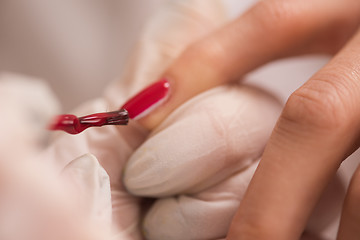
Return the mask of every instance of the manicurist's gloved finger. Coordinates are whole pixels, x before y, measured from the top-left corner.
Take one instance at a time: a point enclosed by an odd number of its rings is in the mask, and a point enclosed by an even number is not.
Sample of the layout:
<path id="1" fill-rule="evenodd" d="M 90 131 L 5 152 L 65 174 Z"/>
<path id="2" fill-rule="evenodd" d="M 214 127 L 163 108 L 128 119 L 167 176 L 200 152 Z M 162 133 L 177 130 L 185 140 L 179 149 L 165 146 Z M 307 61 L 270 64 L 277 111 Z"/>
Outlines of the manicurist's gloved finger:
<path id="1" fill-rule="evenodd" d="M 242 198 L 257 165 L 257 161 L 242 170 L 237 172 L 221 182 L 202 191 L 192 194 L 180 194 L 175 196 L 158 199 L 147 213 L 143 222 L 143 227 L 146 238 L 150 240 L 180 239 L 179 236 L 183 239 L 201 239 L 205 240 L 212 239 L 217 239 L 221 237 L 225 237 L 232 218 Z"/>
<path id="2" fill-rule="evenodd" d="M 321 193 L 340 165 L 342 161 L 358 147 L 360 110 L 358 106 L 360 99 L 360 76 L 359 72 L 360 60 L 360 32 L 358 32 L 344 48 L 322 69 L 300 88 L 291 95 L 283 111 L 266 148 L 264 154 L 247 192 L 234 219 L 228 239 L 275 239 L 279 240 L 292 239 L 298 239 L 311 212 L 319 198 Z M 357 10 L 360 12 L 360 2 Z"/>
<path id="3" fill-rule="evenodd" d="M 175 111 L 153 131 L 147 140 L 135 152 L 129 160 L 125 168 L 123 181 L 129 192 L 138 196 L 153 197 L 160 197 L 145 215 L 143 227 L 147 239 L 181 239 L 213 239 L 225 236 L 232 218 L 256 167 L 256 163 L 262 152 L 280 111 L 280 104 L 276 99 L 267 93 L 254 87 L 244 85 L 234 84 L 212 89 L 188 101 Z"/>
<path id="4" fill-rule="evenodd" d="M 163 73 L 160 81 L 123 105 L 129 112 L 131 118 L 138 119 L 144 117 L 139 121 L 148 128 L 152 128 L 159 124 L 168 114 L 184 102 L 199 93 L 218 85 L 234 80 L 261 65 L 275 59 L 288 56 L 307 53 L 319 52 L 333 53 L 337 51 L 355 31 L 359 17 L 358 10 L 358 1 L 352 0 L 334 0 L 330 1 L 322 0 L 312 1 L 311 3 L 298 0 L 294 1 L 278 0 L 268 0 L 260 2 L 240 17 L 193 43 L 174 61 L 168 67 Z"/>
<path id="5" fill-rule="evenodd" d="M 231 175 L 246 168 L 261 156 L 262 151 L 280 112 L 280 104 L 274 97 L 254 87 L 244 85 L 234 84 L 210 90 L 192 99 L 180 107 L 152 132 L 148 139 L 133 154 L 126 165 L 123 179 L 126 187 L 131 193 L 142 196 L 159 197 L 183 193 L 195 193 L 203 190 L 227 178 Z"/>

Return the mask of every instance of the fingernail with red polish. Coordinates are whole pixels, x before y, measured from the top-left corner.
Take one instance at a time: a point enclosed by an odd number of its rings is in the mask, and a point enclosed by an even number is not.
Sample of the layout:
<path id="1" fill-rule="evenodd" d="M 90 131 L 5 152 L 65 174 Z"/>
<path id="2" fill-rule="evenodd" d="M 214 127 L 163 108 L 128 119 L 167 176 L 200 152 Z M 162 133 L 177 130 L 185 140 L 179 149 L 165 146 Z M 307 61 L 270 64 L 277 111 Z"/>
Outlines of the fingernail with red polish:
<path id="1" fill-rule="evenodd" d="M 170 85 L 167 79 L 163 79 L 154 83 L 143 90 L 126 102 L 121 108 L 127 110 L 130 118 L 133 119 L 138 119 L 146 115 L 164 102 L 167 98 L 169 94 Z"/>

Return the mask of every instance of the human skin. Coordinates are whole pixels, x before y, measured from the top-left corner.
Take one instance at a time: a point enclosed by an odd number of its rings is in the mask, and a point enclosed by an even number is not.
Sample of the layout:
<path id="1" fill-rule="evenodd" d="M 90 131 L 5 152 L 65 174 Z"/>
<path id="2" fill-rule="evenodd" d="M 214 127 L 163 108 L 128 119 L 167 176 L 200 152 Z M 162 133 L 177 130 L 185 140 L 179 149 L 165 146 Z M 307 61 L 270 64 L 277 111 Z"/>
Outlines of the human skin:
<path id="1" fill-rule="evenodd" d="M 240 77 L 259 66 L 276 59 L 297 55 L 317 53 L 334 55 L 332 60 L 289 97 L 265 150 L 261 161 L 229 230 L 228 239 L 260 240 L 265 239 L 287 240 L 299 238 L 310 215 L 322 192 L 344 159 L 358 148 L 360 110 L 357 104 L 360 98 L 360 33 L 358 29 L 360 21 L 360 2 L 356 0 L 318 0 L 314 1 L 292 0 L 267 0 L 261 1 L 240 17 L 188 47 L 178 59 L 162 75 L 171 80 L 172 93 L 168 101 L 138 122 L 150 129 L 155 127 L 171 112 L 182 103 L 200 92 Z M 338 239 L 357 239 L 360 233 L 358 229 L 360 210 L 356 203 L 360 198 L 360 191 L 355 187 L 360 185 L 360 170 L 357 170 L 350 185 L 344 206 Z M 283 221 L 274 221 L 275 216 Z"/>

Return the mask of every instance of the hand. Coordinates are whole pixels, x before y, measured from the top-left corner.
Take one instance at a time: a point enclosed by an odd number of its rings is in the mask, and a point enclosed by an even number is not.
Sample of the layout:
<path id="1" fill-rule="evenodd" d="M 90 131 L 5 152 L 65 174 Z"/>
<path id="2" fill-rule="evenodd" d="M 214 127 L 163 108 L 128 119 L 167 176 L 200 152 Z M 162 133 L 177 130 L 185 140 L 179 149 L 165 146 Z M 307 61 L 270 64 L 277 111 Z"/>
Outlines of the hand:
<path id="1" fill-rule="evenodd" d="M 140 121 L 146 126 L 154 127 L 185 100 L 204 90 L 238 77 L 272 60 L 284 57 L 310 53 L 318 53 L 337 54 L 334 59 L 291 96 L 279 120 L 264 154 L 263 159 L 235 218 L 229 235 L 229 239 L 298 239 L 302 233 L 309 217 L 323 190 L 335 173 L 342 160 L 357 148 L 357 122 L 359 111 L 355 108 L 358 97 L 358 56 L 360 36 L 356 33 L 359 23 L 360 2 L 354 0 L 338 1 L 297 1 L 270 0 L 262 1 L 236 20 L 207 37 L 192 45 L 168 68 L 164 75 L 171 79 L 176 87 L 167 103 Z M 347 222 L 357 222 L 344 207 L 342 229 Z M 348 236 L 358 236 L 356 229 L 349 228 L 345 231 Z M 339 239 L 344 239 L 344 231 L 340 230 Z M 355 190 L 348 193 L 357 196 Z M 195 80 L 196 86 L 192 85 Z"/>

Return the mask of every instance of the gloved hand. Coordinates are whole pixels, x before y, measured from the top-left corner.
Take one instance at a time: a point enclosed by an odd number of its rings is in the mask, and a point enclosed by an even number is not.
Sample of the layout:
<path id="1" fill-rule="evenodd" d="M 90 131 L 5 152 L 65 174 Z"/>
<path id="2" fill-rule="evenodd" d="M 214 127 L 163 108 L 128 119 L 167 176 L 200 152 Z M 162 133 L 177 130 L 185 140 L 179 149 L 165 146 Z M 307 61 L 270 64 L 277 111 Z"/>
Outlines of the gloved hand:
<path id="1" fill-rule="evenodd" d="M 216 239 L 225 237 L 232 217 L 241 199 L 250 179 L 280 110 L 280 104 L 268 94 L 254 87 L 235 84 L 219 87 L 192 98 L 169 115 L 163 122 L 150 132 L 134 121 L 128 126 L 111 126 L 89 129 L 76 136 L 59 133 L 52 141 L 51 145 L 42 155 L 38 161 L 63 176 L 67 186 L 75 185 L 75 190 L 66 196 L 77 199 L 87 210 L 85 216 L 92 212 L 96 216 L 105 216 L 101 222 L 106 224 L 110 218 L 108 213 L 110 194 L 106 186 L 110 185 L 112 206 L 113 234 L 115 239 L 142 239 L 142 233 L 149 239 Z M 221 5 L 216 1 L 169 1 L 148 24 L 127 70 L 121 81 L 117 81 L 105 92 L 104 97 L 85 104 L 77 109 L 74 114 L 80 115 L 117 109 L 130 96 L 146 85 L 159 77 L 162 73 L 187 46 L 222 23 Z M 322 228 L 310 228 L 315 234 L 327 226 L 329 217 L 315 223 Z M 158 198 L 149 209 L 142 197 Z M 92 153 L 95 157 L 88 155 L 80 160 L 73 161 L 85 153 Z M 141 225 L 144 218 L 144 232 Z M 95 158 L 101 164 L 96 165 Z"/>
<path id="2" fill-rule="evenodd" d="M 209 3 L 202 1 L 177 1 L 166 3 L 150 21 L 140 39 L 135 52 L 124 75 L 120 81 L 116 81 L 108 88 L 103 97 L 87 103 L 77 109 L 74 113 L 78 115 L 84 115 L 90 113 L 118 109 L 126 99 L 159 76 L 164 70 L 182 51 L 191 42 L 207 33 L 223 22 L 224 18 L 220 2 L 216 1 Z M 120 239 L 142 239 L 142 231 L 140 225 L 142 217 L 143 199 L 127 192 L 122 181 L 125 164 L 133 152 L 145 139 L 149 132 L 134 121 L 127 126 L 111 126 L 89 129 L 76 136 L 60 133 L 53 139 L 50 147 L 42 154 L 41 158 L 44 163 L 48 163 L 60 172 L 77 157 L 87 153 L 92 153 L 98 160 L 109 176 L 111 188 L 112 211 L 114 230 L 114 235 Z"/>

